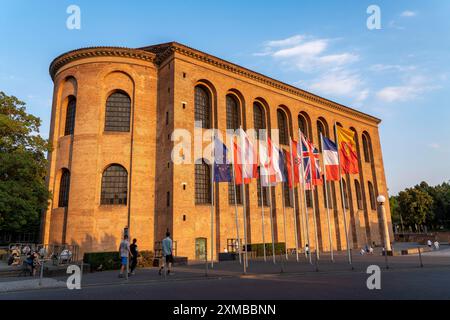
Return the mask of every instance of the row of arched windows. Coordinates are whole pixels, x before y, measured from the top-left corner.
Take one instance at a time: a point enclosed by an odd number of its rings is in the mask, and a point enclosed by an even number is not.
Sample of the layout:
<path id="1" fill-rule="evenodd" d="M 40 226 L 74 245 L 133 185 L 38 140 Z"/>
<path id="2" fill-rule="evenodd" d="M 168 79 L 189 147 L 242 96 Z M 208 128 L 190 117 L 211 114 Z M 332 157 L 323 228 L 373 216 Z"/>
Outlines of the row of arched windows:
<path id="1" fill-rule="evenodd" d="M 118 164 L 112 164 L 105 169 L 102 175 L 101 188 L 101 194 L 100 201 L 101 205 L 127 205 L 128 183 L 128 174 L 126 169 L 122 166 Z M 70 179 L 70 171 L 65 168 L 62 171 L 60 182 L 58 207 L 67 207 L 69 203 Z"/>
<path id="2" fill-rule="evenodd" d="M 195 88 L 195 118 L 196 124 L 206 129 L 212 128 L 212 94 L 206 85 L 199 84 Z M 196 204 L 207 204 L 211 203 L 211 192 L 210 169 L 209 165 L 203 161 L 195 166 L 195 182 L 196 180 L 195 196 Z M 241 105 L 239 100 L 233 93 L 226 95 L 226 125 L 227 129 L 237 129 L 242 125 L 241 116 Z M 264 138 L 259 136 L 261 134 L 260 130 L 268 129 L 267 118 L 264 103 L 258 100 L 253 103 L 253 125 L 258 139 Z M 277 125 L 279 132 L 279 143 L 282 145 L 289 145 L 289 136 L 290 138 L 288 119 L 286 112 L 281 107 L 277 109 Z M 298 126 L 301 132 L 312 141 L 316 140 L 312 135 L 311 124 L 311 120 L 306 112 L 300 112 L 298 116 Z M 320 151 L 322 148 L 320 136 L 330 137 L 330 130 L 326 121 L 323 117 L 319 117 L 316 124 L 317 130 L 317 139 Z M 373 161 L 370 137 L 366 131 L 362 133 L 364 161 L 370 163 Z M 240 185 L 235 192 L 233 183 L 229 183 L 228 191 L 230 204 L 234 204 L 236 196 L 236 204 L 242 204 L 242 194 L 243 190 Z M 267 188 L 264 187 L 262 194 L 260 184 L 258 179 L 258 202 L 259 206 L 264 200 L 264 206 L 268 204 Z M 362 193 L 359 181 L 355 180 L 355 188 L 357 201 L 359 210 L 363 210 L 362 197 Z M 370 181 L 368 187 L 370 198 L 370 202 L 372 210 L 376 210 L 375 195 L 373 187 Z M 283 196 L 286 206 L 291 206 L 291 194 L 289 188 L 283 188 Z M 328 207 L 333 208 L 332 194 L 329 182 L 323 189 L 325 196 L 325 187 L 328 194 Z M 306 195 L 308 208 L 312 206 L 312 193 L 308 190 Z M 344 189 L 344 196 L 346 200 L 346 207 L 350 206 L 347 193 L 347 187 L 345 184 Z M 357 140 L 357 151 L 359 156 L 359 145 Z M 355 129 L 350 129 L 356 132 Z"/>
<path id="3" fill-rule="evenodd" d="M 128 94 L 119 90 L 111 94 L 106 100 L 105 117 L 105 123 L 104 130 L 110 132 L 130 132 L 131 106 L 131 99 Z M 66 114 L 64 135 L 73 135 L 75 126 L 76 104 L 76 98 L 73 96 L 69 96 L 66 110 Z"/>

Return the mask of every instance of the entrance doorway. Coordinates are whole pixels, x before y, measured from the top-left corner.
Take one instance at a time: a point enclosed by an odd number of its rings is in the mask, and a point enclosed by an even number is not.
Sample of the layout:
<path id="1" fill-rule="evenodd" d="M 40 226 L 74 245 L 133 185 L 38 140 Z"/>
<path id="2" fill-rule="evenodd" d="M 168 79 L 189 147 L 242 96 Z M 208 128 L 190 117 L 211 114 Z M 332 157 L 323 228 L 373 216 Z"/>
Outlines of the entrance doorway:
<path id="1" fill-rule="evenodd" d="M 196 260 L 206 260 L 207 248 L 207 239 L 205 238 L 196 238 L 195 243 L 195 252 Z"/>

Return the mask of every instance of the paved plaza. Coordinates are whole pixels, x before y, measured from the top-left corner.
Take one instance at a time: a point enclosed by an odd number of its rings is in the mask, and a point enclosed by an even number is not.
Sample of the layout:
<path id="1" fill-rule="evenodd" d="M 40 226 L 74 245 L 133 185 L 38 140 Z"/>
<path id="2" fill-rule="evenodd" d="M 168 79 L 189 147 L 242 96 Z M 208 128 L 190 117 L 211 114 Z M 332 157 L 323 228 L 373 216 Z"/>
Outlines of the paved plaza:
<path id="1" fill-rule="evenodd" d="M 137 274 L 127 280 L 118 278 L 115 271 L 85 274 L 83 277 L 81 290 L 69 290 L 60 286 L 66 281 L 66 277 L 60 277 L 51 280 L 58 282 L 57 288 L 35 288 L 30 290 L 14 289 L 7 292 L 0 292 L 0 300 L 15 299 L 129 299 L 137 300 L 146 299 L 218 300 L 277 299 L 283 300 L 293 299 L 450 299 L 450 249 L 444 248 L 443 250 L 423 254 L 421 261 L 417 255 L 388 257 L 387 262 L 385 258 L 378 254 L 371 256 L 353 255 L 353 269 L 348 263 L 345 253 L 335 254 L 335 263 L 331 263 L 329 254 L 322 254 L 317 264 L 314 258 L 312 265 L 301 255 L 300 262 L 296 261 L 295 256 L 290 256 L 288 261 L 278 255 L 276 264 L 268 257 L 268 262 L 251 260 L 246 274 L 243 274 L 243 265 L 236 261 L 215 263 L 213 270 L 209 264 L 207 270 L 203 264 L 195 264 L 176 268 L 175 274 L 165 277 L 159 276 L 155 268 L 138 270 Z M 378 265 L 381 269 L 381 290 L 368 290 L 366 283 L 369 276 L 366 272 L 369 265 Z M 24 281 L 24 279 L 1 279 L 0 287 L 5 287 L 16 281 Z"/>

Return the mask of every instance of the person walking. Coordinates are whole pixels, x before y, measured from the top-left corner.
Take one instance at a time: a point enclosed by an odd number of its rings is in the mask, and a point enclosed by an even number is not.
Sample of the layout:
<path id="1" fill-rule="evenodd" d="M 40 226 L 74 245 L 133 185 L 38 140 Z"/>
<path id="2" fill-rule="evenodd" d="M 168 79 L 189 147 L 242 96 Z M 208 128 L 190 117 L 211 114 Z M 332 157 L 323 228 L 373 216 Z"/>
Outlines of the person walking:
<path id="1" fill-rule="evenodd" d="M 130 275 L 135 275 L 135 272 L 134 272 L 137 265 L 138 250 L 137 247 L 137 239 L 133 239 L 132 243 L 130 246 L 131 257 L 130 268 Z"/>
<path id="2" fill-rule="evenodd" d="M 128 235 L 124 235 L 123 239 L 120 244 L 119 248 L 119 252 L 121 260 L 121 267 L 120 271 L 119 278 L 123 278 L 127 267 L 128 261 L 128 259 L 131 254 L 130 249 L 130 245 L 128 239 Z"/>
<path id="3" fill-rule="evenodd" d="M 170 232 L 166 232 L 166 238 L 162 240 L 162 248 L 163 264 L 159 271 L 159 275 L 162 275 L 162 271 L 167 263 L 167 274 L 170 275 L 172 271 L 172 265 L 174 261 L 173 256 L 173 242 L 171 238 L 170 237 Z"/>

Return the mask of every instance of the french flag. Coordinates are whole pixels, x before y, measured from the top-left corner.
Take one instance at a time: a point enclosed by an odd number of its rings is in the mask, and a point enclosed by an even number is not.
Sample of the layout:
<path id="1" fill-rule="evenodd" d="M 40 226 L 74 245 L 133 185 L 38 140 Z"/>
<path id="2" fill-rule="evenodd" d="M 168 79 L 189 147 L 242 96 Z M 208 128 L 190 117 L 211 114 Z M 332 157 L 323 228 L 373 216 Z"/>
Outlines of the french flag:
<path id="1" fill-rule="evenodd" d="M 339 181 L 339 165 L 338 150 L 336 144 L 326 137 L 322 137 L 323 141 L 323 159 L 326 172 L 326 176 L 328 181 Z"/>

